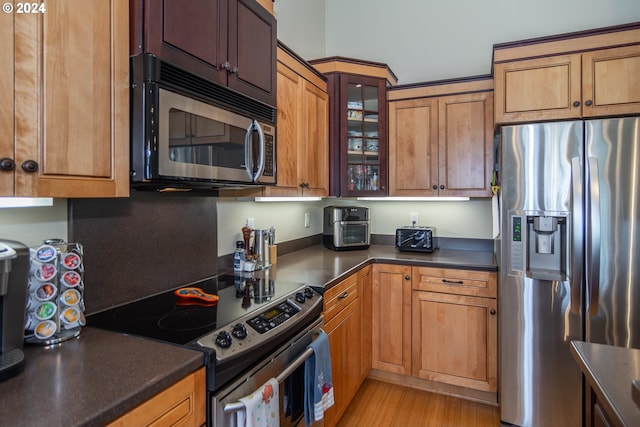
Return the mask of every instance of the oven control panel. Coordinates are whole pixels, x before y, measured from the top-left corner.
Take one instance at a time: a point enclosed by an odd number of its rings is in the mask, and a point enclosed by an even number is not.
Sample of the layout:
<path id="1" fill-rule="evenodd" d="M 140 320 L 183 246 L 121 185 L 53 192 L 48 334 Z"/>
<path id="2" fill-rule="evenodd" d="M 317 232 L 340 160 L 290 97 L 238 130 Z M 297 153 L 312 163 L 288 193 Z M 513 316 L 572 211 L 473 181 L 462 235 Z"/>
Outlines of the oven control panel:
<path id="1" fill-rule="evenodd" d="M 301 310 L 289 301 L 285 301 L 275 307 L 271 308 L 246 322 L 260 334 L 262 334 L 280 325 Z"/>
<path id="2" fill-rule="evenodd" d="M 203 347 L 214 348 L 216 352 L 216 358 L 219 362 L 248 351 L 263 344 L 273 337 L 278 335 L 288 327 L 296 327 L 296 319 L 304 319 L 305 315 L 322 304 L 322 295 L 307 285 L 268 305 L 258 313 L 253 312 L 231 323 L 203 336 L 197 340 L 197 344 Z"/>

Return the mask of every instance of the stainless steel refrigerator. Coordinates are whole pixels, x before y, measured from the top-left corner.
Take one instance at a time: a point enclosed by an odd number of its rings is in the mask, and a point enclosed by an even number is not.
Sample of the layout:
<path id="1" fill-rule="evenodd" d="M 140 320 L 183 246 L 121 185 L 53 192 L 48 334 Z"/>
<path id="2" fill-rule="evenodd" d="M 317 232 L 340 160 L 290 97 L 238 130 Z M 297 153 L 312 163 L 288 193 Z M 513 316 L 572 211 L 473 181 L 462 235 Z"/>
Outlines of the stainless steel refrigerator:
<path id="1" fill-rule="evenodd" d="M 573 339 L 640 349 L 640 117 L 505 126 L 501 130 L 500 152 L 501 212 L 499 303 L 500 311 L 500 402 L 502 423 L 533 427 L 582 426 L 583 386 L 581 372 L 570 354 L 569 344 Z"/>

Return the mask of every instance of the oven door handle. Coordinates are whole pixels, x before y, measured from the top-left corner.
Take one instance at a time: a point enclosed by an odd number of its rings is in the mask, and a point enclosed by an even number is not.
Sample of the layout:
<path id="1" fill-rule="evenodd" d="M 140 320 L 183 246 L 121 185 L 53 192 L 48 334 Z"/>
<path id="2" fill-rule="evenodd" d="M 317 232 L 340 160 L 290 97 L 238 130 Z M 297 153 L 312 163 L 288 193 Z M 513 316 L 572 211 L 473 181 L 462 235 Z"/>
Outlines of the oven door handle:
<path id="1" fill-rule="evenodd" d="M 313 348 L 308 348 L 299 356 L 276 377 L 277 383 L 281 383 L 307 360 L 313 353 Z M 236 402 L 234 403 L 226 404 L 224 407 L 224 412 L 228 414 L 240 411 L 245 409 L 244 403 L 240 402 Z"/>

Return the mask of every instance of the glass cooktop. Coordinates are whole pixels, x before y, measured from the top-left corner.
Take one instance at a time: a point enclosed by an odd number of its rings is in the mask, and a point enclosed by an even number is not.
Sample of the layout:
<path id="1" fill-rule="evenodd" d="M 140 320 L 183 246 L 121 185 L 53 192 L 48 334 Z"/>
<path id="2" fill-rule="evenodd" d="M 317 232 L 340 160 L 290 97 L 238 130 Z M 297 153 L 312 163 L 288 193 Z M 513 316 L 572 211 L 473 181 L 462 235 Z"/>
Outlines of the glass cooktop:
<path id="1" fill-rule="evenodd" d="M 187 286 L 200 288 L 205 293 L 219 296 L 218 301 L 214 304 L 198 299 L 177 297 L 172 290 L 94 314 L 87 317 L 87 325 L 156 339 L 182 345 L 186 344 L 207 333 L 227 325 L 247 314 L 259 309 L 266 304 L 305 287 L 302 283 L 278 281 L 239 275 L 219 275 Z"/>

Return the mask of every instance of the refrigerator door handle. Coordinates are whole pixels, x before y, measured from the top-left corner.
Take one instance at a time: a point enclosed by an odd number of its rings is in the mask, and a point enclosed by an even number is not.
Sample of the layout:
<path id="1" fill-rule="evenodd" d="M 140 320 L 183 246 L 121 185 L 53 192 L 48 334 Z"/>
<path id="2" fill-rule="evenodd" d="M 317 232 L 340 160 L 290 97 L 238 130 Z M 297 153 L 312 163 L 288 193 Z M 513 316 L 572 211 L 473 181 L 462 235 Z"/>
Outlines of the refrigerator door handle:
<path id="1" fill-rule="evenodd" d="M 571 306 L 570 310 L 574 314 L 580 314 L 581 300 L 582 269 L 583 249 L 584 236 L 583 231 L 582 188 L 582 169 L 579 156 L 571 159 L 571 203 L 572 213 L 571 236 L 572 252 L 570 288 Z"/>
<path id="2" fill-rule="evenodd" d="M 587 256 L 587 261 L 586 265 L 588 273 L 587 282 L 588 294 L 588 312 L 591 317 L 598 315 L 600 278 L 600 246 L 601 242 L 600 229 L 600 195 L 599 182 L 598 163 L 596 158 L 589 157 L 586 172 L 586 181 L 589 188 L 586 205 L 588 210 L 587 215 L 588 235 L 586 244 Z"/>

